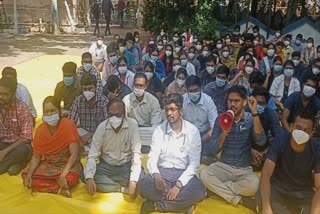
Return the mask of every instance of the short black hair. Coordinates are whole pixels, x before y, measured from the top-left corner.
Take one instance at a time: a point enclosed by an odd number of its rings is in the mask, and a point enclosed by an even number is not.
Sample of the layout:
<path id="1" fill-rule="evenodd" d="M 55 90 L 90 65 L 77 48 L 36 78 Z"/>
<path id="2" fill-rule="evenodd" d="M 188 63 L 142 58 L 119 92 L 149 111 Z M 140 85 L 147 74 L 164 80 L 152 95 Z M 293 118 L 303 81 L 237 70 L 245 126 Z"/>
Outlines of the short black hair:
<path id="1" fill-rule="evenodd" d="M 16 93 L 17 85 L 17 80 L 11 77 L 5 76 L 3 76 L 0 80 L 0 87 L 2 87 L 8 89 L 11 93 L 15 94 Z"/>
<path id="2" fill-rule="evenodd" d="M 194 46 L 190 46 L 188 49 L 188 53 L 190 50 L 194 50 L 196 53 L 196 47 Z"/>
<path id="3" fill-rule="evenodd" d="M 284 38 L 287 39 L 285 38 L 290 38 L 288 39 L 292 40 L 292 35 L 290 34 L 286 34 Z"/>
<path id="4" fill-rule="evenodd" d="M 127 61 L 126 57 L 122 56 L 124 57 L 119 57 L 117 61 L 117 67 L 121 61 L 123 61 L 127 64 L 128 64 Z"/>
<path id="5" fill-rule="evenodd" d="M 294 51 L 294 53 L 293 51 L 291 55 L 293 59 L 293 57 L 299 57 L 300 60 L 301 55 L 300 51 Z"/>
<path id="6" fill-rule="evenodd" d="M 62 70 L 64 74 L 67 73 L 76 74 L 76 71 L 77 67 L 76 63 L 72 62 L 67 62 L 63 65 Z"/>
<path id="7" fill-rule="evenodd" d="M 11 67 L 5 67 L 2 71 L 2 76 L 11 76 L 15 78 L 16 80 L 17 78 L 17 74 L 16 69 L 15 69 Z"/>
<path id="8" fill-rule="evenodd" d="M 47 103 L 51 103 L 53 105 L 58 109 L 59 113 L 60 116 L 61 112 L 61 107 L 59 99 L 55 98 L 57 97 L 51 96 L 47 96 L 44 100 L 42 104 L 42 108 L 44 112 L 44 108 Z"/>
<path id="9" fill-rule="evenodd" d="M 148 81 L 147 77 L 144 73 L 140 72 L 137 72 L 134 77 L 134 81 L 138 78 L 143 78 L 147 81 L 146 82 Z"/>
<path id="10" fill-rule="evenodd" d="M 302 34 L 298 34 L 297 33 L 296 38 L 299 38 L 301 41 L 303 39 L 303 35 Z"/>
<path id="11" fill-rule="evenodd" d="M 121 109 L 123 114 L 125 114 L 125 104 L 120 98 L 116 97 L 116 98 L 109 100 L 109 102 L 107 104 L 107 112 L 109 112 L 109 110 L 112 105 L 116 103 L 120 103 L 122 106 L 122 108 Z"/>
<path id="12" fill-rule="evenodd" d="M 145 69 L 145 68 L 149 67 L 149 69 L 150 67 L 153 73 L 155 69 L 155 67 L 152 61 L 146 61 L 144 65 L 144 71 Z"/>
<path id="13" fill-rule="evenodd" d="M 264 84 L 266 78 L 265 74 L 264 76 L 261 72 L 252 72 L 249 77 L 249 83 L 252 84 L 256 83 L 261 86 Z"/>
<path id="14" fill-rule="evenodd" d="M 205 58 L 205 62 L 207 63 L 208 62 L 214 62 L 214 64 L 217 64 L 218 59 L 219 58 L 215 56 L 211 54 L 212 55 L 210 55 Z"/>
<path id="15" fill-rule="evenodd" d="M 121 38 L 119 38 L 117 42 L 119 46 L 126 46 L 126 42 L 125 39 Z"/>
<path id="16" fill-rule="evenodd" d="M 117 77 L 119 76 L 114 75 L 110 75 L 107 79 L 106 86 L 107 84 L 107 90 L 114 93 L 117 88 L 121 85 L 121 82 L 119 78 Z"/>
<path id="17" fill-rule="evenodd" d="M 228 68 L 226 65 L 222 65 L 218 67 L 216 74 L 226 74 L 227 78 L 229 76 L 230 72 L 229 66 Z"/>
<path id="18" fill-rule="evenodd" d="M 303 80 L 303 83 L 305 83 L 309 80 L 311 80 L 317 83 L 319 82 L 318 76 L 314 74 L 310 74 L 312 75 L 306 75 Z"/>
<path id="19" fill-rule="evenodd" d="M 89 73 L 85 72 L 82 75 L 80 82 L 81 86 L 86 86 L 91 85 L 93 84 L 96 88 L 97 84 L 97 80 L 95 76 Z"/>
<path id="20" fill-rule="evenodd" d="M 239 96 L 243 99 L 247 99 L 247 92 L 245 87 L 241 85 L 235 85 L 237 86 L 232 86 L 228 91 L 227 96 L 228 98 L 231 93 L 235 93 L 239 94 Z"/>
<path id="21" fill-rule="evenodd" d="M 270 98 L 270 95 L 268 90 L 261 86 L 260 86 L 256 88 L 252 91 L 252 96 L 261 96 L 265 97 L 266 101 L 267 104 Z"/>
<path id="22" fill-rule="evenodd" d="M 282 56 L 275 56 L 273 61 L 273 65 L 276 61 L 281 61 L 281 63 L 282 65 L 283 61 L 281 57 Z"/>
<path id="23" fill-rule="evenodd" d="M 85 58 L 91 58 L 92 60 L 92 54 L 90 52 L 86 52 L 82 54 L 82 60 Z"/>
<path id="24" fill-rule="evenodd" d="M 107 47 L 107 52 L 108 54 L 112 53 L 116 53 L 119 48 L 118 44 L 114 42 L 110 43 Z"/>
<path id="25" fill-rule="evenodd" d="M 288 60 L 284 62 L 283 66 L 285 69 L 286 65 L 290 65 L 294 67 L 294 64 L 292 60 Z"/>
<path id="26" fill-rule="evenodd" d="M 315 115 L 313 113 L 303 110 L 301 110 L 297 112 L 294 117 L 294 123 L 298 117 L 303 119 L 312 121 L 312 122 L 314 126 L 315 120 Z"/>
<path id="27" fill-rule="evenodd" d="M 184 108 L 183 107 L 183 96 L 180 94 L 176 93 L 172 93 L 170 94 L 163 99 L 164 106 L 169 105 L 173 103 L 174 104 L 180 109 Z"/>
<path id="28" fill-rule="evenodd" d="M 238 30 L 239 29 L 240 31 L 240 25 L 235 25 L 234 28 L 234 30 Z"/>
<path id="29" fill-rule="evenodd" d="M 185 68 L 181 67 L 177 70 L 176 76 L 181 75 L 179 74 L 183 74 L 187 79 L 188 73 L 187 75 L 187 70 Z"/>
<path id="30" fill-rule="evenodd" d="M 260 29 L 258 25 L 255 25 L 252 29 L 252 30 L 256 30 L 259 31 Z"/>
<path id="31" fill-rule="evenodd" d="M 188 77 L 186 81 L 186 87 L 189 88 L 191 86 L 196 85 L 200 87 L 201 87 L 201 81 L 199 77 L 194 75 L 192 75 Z"/>
<path id="32" fill-rule="evenodd" d="M 149 54 L 151 54 L 153 52 L 158 51 L 157 46 L 156 44 L 153 44 L 149 45 Z"/>

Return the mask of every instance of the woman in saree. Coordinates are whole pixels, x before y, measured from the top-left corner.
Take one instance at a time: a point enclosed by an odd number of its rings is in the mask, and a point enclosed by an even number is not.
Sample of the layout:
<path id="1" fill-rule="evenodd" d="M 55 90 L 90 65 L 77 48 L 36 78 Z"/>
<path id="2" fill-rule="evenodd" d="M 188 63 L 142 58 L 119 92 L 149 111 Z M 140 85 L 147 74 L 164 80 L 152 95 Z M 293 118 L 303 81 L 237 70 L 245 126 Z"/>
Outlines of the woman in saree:
<path id="1" fill-rule="evenodd" d="M 60 104 L 52 95 L 43 100 L 43 122 L 36 131 L 33 143 L 33 155 L 30 163 L 30 167 L 22 172 L 22 177 L 24 181 L 24 185 L 36 192 L 43 192 L 60 194 L 67 197 L 72 197 L 70 189 L 78 184 L 81 170 L 83 169 L 79 157 L 80 145 L 80 141 L 75 124 L 70 119 L 61 117 L 61 111 Z"/>

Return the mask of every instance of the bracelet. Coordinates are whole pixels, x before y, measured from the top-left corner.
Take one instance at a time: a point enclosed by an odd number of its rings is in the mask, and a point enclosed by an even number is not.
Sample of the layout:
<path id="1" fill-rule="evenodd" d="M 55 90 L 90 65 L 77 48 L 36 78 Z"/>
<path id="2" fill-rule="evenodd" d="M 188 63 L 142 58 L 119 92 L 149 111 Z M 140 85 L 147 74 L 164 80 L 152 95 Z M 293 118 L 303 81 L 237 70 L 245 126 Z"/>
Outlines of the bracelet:
<path id="1" fill-rule="evenodd" d="M 252 114 L 253 117 L 255 117 L 259 116 L 259 113 L 256 113 Z"/>

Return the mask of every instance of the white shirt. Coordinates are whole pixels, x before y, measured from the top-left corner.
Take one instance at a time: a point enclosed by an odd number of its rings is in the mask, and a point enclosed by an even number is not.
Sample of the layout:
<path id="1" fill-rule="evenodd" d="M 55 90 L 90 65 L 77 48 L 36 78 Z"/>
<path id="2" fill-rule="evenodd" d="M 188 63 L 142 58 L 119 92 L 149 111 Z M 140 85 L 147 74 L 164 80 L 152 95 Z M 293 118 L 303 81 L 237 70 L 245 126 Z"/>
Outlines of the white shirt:
<path id="1" fill-rule="evenodd" d="M 121 165 L 129 161 L 132 161 L 130 180 L 138 182 L 141 171 L 141 144 L 139 132 L 137 123 L 134 119 L 125 117 L 123 124 L 121 128 L 118 133 L 113 130 L 109 122 L 108 123 L 109 119 L 106 120 L 99 125 L 96 131 L 93 136 L 92 141 L 91 147 L 89 152 L 86 166 L 84 170 L 84 174 L 86 179 L 93 178 L 96 172 L 96 160 L 100 157 L 108 164 L 113 166 L 117 165 Z"/>
<path id="2" fill-rule="evenodd" d="M 276 98 L 277 100 L 281 101 L 284 91 L 284 74 L 282 74 L 274 78 L 274 79 L 270 88 L 270 94 Z M 291 79 L 288 90 L 288 96 L 295 92 L 299 92 L 300 90 L 300 83 L 298 79 L 294 77 L 291 77 Z"/>
<path id="3" fill-rule="evenodd" d="M 35 108 L 33 102 L 32 98 L 27 88 L 23 85 L 19 83 L 18 82 L 16 93 L 16 98 L 17 98 L 21 101 L 25 103 L 28 107 L 34 119 L 35 118 L 37 117 L 37 113 Z"/>
<path id="4" fill-rule="evenodd" d="M 201 141 L 199 130 L 193 125 L 187 121 L 183 120 L 182 121 L 183 126 L 181 131 L 178 135 L 172 130 L 170 125 L 167 120 L 160 125 L 156 128 L 152 136 L 151 149 L 148 155 L 147 168 L 150 174 L 158 173 L 160 174 L 158 167 L 163 168 L 170 168 L 183 169 L 185 170 L 182 174 L 178 179 L 182 184 L 184 186 L 196 175 L 199 169 L 200 165 Z"/>
<path id="5" fill-rule="evenodd" d="M 198 128 L 201 134 L 202 133 L 207 132 L 209 129 L 214 127 L 214 124 L 218 116 L 217 109 L 212 99 L 209 95 L 206 94 L 201 92 L 201 97 L 198 103 L 194 104 L 190 99 L 187 92 L 183 96 L 184 100 L 183 107 L 183 119 L 187 120 Z"/>
<path id="6" fill-rule="evenodd" d="M 187 61 L 186 71 L 187 69 L 187 74 L 188 76 L 195 75 L 196 77 L 196 72 L 195 67 L 192 63 L 188 62 Z"/>
<path id="7" fill-rule="evenodd" d="M 90 52 L 93 58 L 93 61 L 97 63 L 100 63 L 104 61 L 107 57 L 107 46 L 104 44 L 101 45 L 101 47 L 98 47 L 96 42 L 94 42 L 90 47 L 88 52 Z"/>

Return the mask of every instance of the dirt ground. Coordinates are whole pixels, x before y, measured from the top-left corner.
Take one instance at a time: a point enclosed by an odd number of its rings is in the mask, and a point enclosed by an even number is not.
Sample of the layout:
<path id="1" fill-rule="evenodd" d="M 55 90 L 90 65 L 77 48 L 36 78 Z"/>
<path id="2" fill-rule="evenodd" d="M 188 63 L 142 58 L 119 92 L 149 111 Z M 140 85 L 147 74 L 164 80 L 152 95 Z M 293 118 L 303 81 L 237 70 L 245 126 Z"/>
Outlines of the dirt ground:
<path id="1" fill-rule="evenodd" d="M 90 28 L 86 34 L 74 35 L 67 34 L 57 35 L 59 36 L 48 34 L 32 33 L 20 35 L 6 34 L 0 34 L 0 70 L 7 66 L 12 66 L 37 57 L 47 54 L 77 55 L 80 55 L 88 49 L 90 45 L 96 38 L 93 34 L 93 28 Z M 106 43 L 112 41 L 114 34 L 119 34 L 122 38 L 128 32 L 139 31 L 142 39 L 147 37 L 145 36 L 148 34 L 141 30 L 134 28 L 126 28 L 112 27 L 111 30 L 112 36 L 106 36 L 105 39 Z M 99 30 L 104 33 L 104 26 Z"/>

